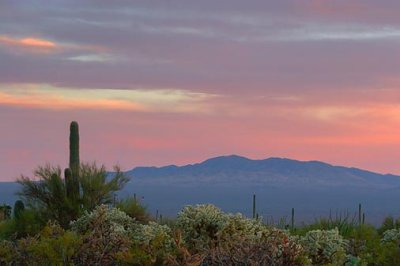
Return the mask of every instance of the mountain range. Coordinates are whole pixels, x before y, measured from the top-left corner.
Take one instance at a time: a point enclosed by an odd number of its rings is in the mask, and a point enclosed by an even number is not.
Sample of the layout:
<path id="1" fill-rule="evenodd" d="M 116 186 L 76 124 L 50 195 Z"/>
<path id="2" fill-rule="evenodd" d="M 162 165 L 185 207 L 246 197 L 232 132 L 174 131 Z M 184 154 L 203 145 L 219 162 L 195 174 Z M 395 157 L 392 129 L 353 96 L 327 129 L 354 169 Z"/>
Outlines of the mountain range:
<path id="1" fill-rule="evenodd" d="M 162 167 L 137 167 L 125 173 L 132 178 L 123 190 L 118 193 L 120 197 L 136 195 L 152 214 L 158 213 L 167 216 L 174 216 L 186 205 L 211 203 L 228 212 L 240 212 L 248 216 L 251 215 L 253 193 L 257 195 L 257 213 L 265 218 L 273 217 L 277 220 L 282 217 L 288 216 L 292 208 L 296 208 L 296 222 L 309 222 L 321 216 L 327 217 L 331 210 L 341 212 L 356 211 L 359 203 L 362 203 L 367 222 L 379 225 L 384 217 L 390 215 L 400 217 L 400 207 L 397 203 L 400 199 L 400 176 L 376 173 L 360 169 L 340 166 L 334 166 L 320 161 L 300 161 L 282 158 L 271 158 L 260 160 L 253 160 L 235 155 L 212 158 L 199 163 L 182 166 L 171 165 Z M 19 189 L 18 184 L 11 182 L 0 182 L 0 204 L 5 203 L 12 205 L 17 198 L 14 193 Z"/>
<path id="2" fill-rule="evenodd" d="M 253 160 L 243 157 L 235 155 L 231 155 L 212 158 L 200 163 L 181 166 L 172 165 L 161 167 L 137 167 L 125 173 L 132 177 L 134 183 L 150 183 L 182 185 L 215 184 L 224 184 L 267 185 L 292 187 L 305 186 L 314 187 L 341 186 L 387 188 L 400 187 L 400 176 L 388 174 L 381 174 L 359 169 L 340 166 L 334 166 L 323 162 L 315 161 L 300 161 L 282 158 L 271 158 L 260 160 Z"/>

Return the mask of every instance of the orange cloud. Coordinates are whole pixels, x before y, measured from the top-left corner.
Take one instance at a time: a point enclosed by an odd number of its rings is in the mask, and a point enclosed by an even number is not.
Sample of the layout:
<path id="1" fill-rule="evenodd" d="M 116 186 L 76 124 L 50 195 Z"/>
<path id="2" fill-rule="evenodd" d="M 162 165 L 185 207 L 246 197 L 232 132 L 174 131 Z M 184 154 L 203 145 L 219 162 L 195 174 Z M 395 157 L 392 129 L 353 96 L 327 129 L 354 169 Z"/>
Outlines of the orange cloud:
<path id="1" fill-rule="evenodd" d="M 80 55 L 82 52 L 89 53 L 91 57 L 95 57 L 103 59 L 113 59 L 112 55 L 109 54 L 109 50 L 106 48 L 101 46 L 80 44 L 74 43 L 62 43 L 34 37 L 29 37 L 17 38 L 6 35 L 0 35 L 0 45 L 9 50 L 18 52 L 43 53 L 57 53 L 65 51 L 70 51 L 79 52 L 79 55 L 71 58 L 76 58 L 81 59 L 82 55 Z"/>
<path id="2" fill-rule="evenodd" d="M 13 38 L 8 36 L 2 35 L 0 35 L 0 44 L 6 45 L 7 47 L 12 48 L 20 48 L 29 49 L 29 50 L 38 52 L 49 51 L 53 50 L 59 46 L 54 42 L 47 40 L 36 38 L 30 37 L 24 38 L 18 39 L 20 38 Z"/>
<path id="3" fill-rule="evenodd" d="M 138 103 L 129 103 L 121 100 L 103 99 L 96 99 L 89 101 L 86 99 L 71 99 L 65 98 L 61 96 L 51 95 L 46 97 L 35 95 L 24 95 L 26 96 L 18 95 L 11 95 L 6 93 L 0 92 L 0 104 L 12 106 L 18 106 L 34 108 L 38 108 L 58 110 L 69 109 L 88 109 L 129 110 L 137 110 L 135 111 L 146 109 Z"/>
<path id="4" fill-rule="evenodd" d="M 32 38 L 24 38 L 19 41 L 21 45 L 24 45 L 34 47 L 51 48 L 57 47 L 55 46 L 57 45 L 53 42 L 45 40 Z"/>
<path id="5" fill-rule="evenodd" d="M 45 84 L 5 84 L 0 86 L 0 105 L 19 106 L 34 108 L 49 109 L 100 109 L 119 110 L 149 112 L 197 113 L 207 113 L 210 109 L 207 104 L 207 100 L 216 96 L 207 94 L 190 92 L 181 90 L 171 89 L 158 89 L 149 90 L 137 89 L 129 90 L 115 89 L 71 88 L 57 87 Z"/>

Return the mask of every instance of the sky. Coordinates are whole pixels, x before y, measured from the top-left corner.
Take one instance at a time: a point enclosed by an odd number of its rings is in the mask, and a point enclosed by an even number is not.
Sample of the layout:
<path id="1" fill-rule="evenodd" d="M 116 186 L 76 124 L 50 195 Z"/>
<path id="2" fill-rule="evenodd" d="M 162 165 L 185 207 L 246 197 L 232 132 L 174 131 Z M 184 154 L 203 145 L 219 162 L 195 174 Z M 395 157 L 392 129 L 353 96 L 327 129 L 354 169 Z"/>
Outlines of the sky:
<path id="1" fill-rule="evenodd" d="M 183 165 L 222 155 L 236 154 L 255 159 L 282 157 L 303 160 L 318 160 L 337 165 L 351 166 L 382 173 L 400 174 L 400 15 L 400 2 L 396 0 L 302 0 L 258 1 L 226 0 L 179 1 L 173 0 L 136 1 L 80 0 L 28 1 L 0 0 L 0 181 L 14 180 L 22 174 L 30 176 L 36 167 L 48 163 L 67 168 L 69 123 L 74 120 L 80 125 L 81 157 L 83 161 L 104 164 L 109 168 L 116 164 L 126 171 L 136 166 Z"/>

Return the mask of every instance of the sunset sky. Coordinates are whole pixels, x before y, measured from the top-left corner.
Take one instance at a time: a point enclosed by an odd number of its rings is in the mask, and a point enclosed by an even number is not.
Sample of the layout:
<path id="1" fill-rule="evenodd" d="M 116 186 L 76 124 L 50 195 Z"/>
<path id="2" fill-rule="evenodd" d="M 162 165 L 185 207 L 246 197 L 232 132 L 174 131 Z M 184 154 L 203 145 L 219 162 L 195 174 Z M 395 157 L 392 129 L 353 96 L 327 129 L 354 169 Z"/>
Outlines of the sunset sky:
<path id="1" fill-rule="evenodd" d="M 1 0 L 0 8 L 0 180 L 13 180 L 21 174 L 30 175 L 34 168 L 47 162 L 65 167 L 68 163 L 69 121 L 78 120 L 81 137 L 81 160 L 103 162 L 108 168 L 117 163 L 125 170 L 138 166 L 184 165 L 220 155 L 237 154 L 254 159 L 281 157 L 303 160 L 320 160 L 336 165 L 352 166 L 378 172 L 400 174 L 400 1 L 396 0 L 320 0 L 266 1 L 220 0 L 182 1 L 169 0 L 149 1 L 91 0 L 23 1 Z"/>

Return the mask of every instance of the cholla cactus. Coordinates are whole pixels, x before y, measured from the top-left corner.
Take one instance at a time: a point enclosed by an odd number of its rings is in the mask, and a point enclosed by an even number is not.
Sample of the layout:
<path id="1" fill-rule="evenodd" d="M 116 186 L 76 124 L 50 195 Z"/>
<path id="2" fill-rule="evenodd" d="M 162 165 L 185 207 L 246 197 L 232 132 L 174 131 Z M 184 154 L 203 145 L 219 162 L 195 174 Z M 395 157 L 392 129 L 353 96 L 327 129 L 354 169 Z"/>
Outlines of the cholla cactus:
<path id="1" fill-rule="evenodd" d="M 155 246 L 156 248 L 171 249 L 173 248 L 174 242 L 172 235 L 172 230 L 166 225 L 161 225 L 155 222 L 150 222 L 146 225 L 138 225 L 132 234 L 132 239 L 136 242 L 144 246 Z"/>
<path id="2" fill-rule="evenodd" d="M 178 216 L 177 226 L 182 230 L 183 237 L 190 250 L 203 254 L 203 265 L 235 265 L 239 264 L 248 265 L 302 265 L 305 259 L 303 249 L 296 239 L 292 237 L 286 232 L 281 230 L 271 229 L 262 224 L 260 220 L 249 219 L 239 214 L 226 214 L 212 205 L 186 206 Z"/>
<path id="3" fill-rule="evenodd" d="M 306 250 L 313 263 L 317 265 L 322 265 L 330 263 L 339 264 L 343 263 L 345 259 L 345 249 L 347 245 L 347 241 L 343 239 L 339 232 L 337 228 L 330 230 L 315 230 L 307 232 L 305 236 L 300 239 L 301 243 Z"/>
<path id="4" fill-rule="evenodd" d="M 76 232 L 81 233 L 86 233 L 91 230 L 97 225 L 107 226 L 113 229 L 115 233 L 125 234 L 134 226 L 135 220 L 127 215 L 127 214 L 115 208 L 110 208 L 105 205 L 100 205 L 91 212 L 86 211 L 78 220 L 71 222 L 71 229 Z"/>
<path id="5" fill-rule="evenodd" d="M 400 229 L 391 229 L 389 230 L 388 230 L 383 233 L 383 238 L 382 236 L 381 243 L 383 244 L 385 243 L 399 241 L 400 239 Z"/>
<path id="6" fill-rule="evenodd" d="M 166 225 L 161 225 L 154 222 L 150 222 L 146 225 L 138 224 L 136 228 L 131 232 L 131 238 L 133 242 L 130 251 L 131 256 L 127 256 L 121 260 L 129 264 L 150 265 L 158 265 L 165 261 L 169 257 L 173 254 L 176 248 L 174 239 L 172 236 L 172 230 Z"/>
<path id="7" fill-rule="evenodd" d="M 187 206 L 178 214 L 177 221 L 177 225 L 182 231 L 183 239 L 190 248 L 196 250 L 203 250 L 215 246 L 218 238 L 218 234 L 225 226 L 226 222 L 226 218 L 220 209 L 210 204 L 205 205 Z"/>
<path id="8" fill-rule="evenodd" d="M 129 237 L 129 233 L 135 226 L 134 220 L 123 212 L 115 208 L 110 208 L 104 205 L 100 205 L 93 211 L 89 213 L 87 212 L 80 218 L 78 220 L 71 223 L 71 229 L 76 232 L 83 235 L 83 244 L 75 259 L 74 263 L 80 265 L 107 265 L 116 259 L 122 253 L 127 253 L 131 244 Z"/>
<path id="9" fill-rule="evenodd" d="M 222 242 L 225 240 L 230 240 L 238 238 L 242 238 L 244 236 L 250 240 L 254 240 L 259 239 L 264 235 L 268 234 L 269 230 L 266 226 L 262 224 L 261 219 L 257 220 L 253 219 L 249 219 L 243 216 L 243 215 L 239 213 L 237 214 L 224 214 L 223 217 L 224 222 L 221 230 L 217 233 L 218 239 Z"/>

